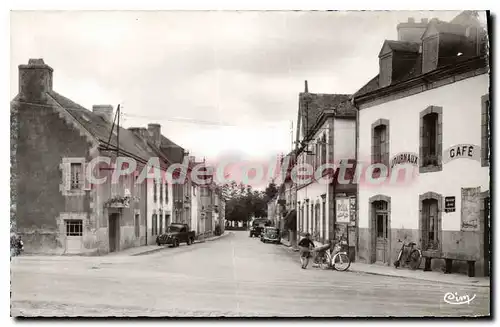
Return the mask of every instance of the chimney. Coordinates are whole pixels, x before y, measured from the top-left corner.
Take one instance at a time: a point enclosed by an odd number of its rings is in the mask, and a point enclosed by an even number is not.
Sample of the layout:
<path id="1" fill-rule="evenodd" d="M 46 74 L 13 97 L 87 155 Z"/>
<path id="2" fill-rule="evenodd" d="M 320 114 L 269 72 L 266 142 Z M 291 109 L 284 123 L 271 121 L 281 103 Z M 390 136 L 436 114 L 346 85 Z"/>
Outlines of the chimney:
<path id="1" fill-rule="evenodd" d="M 428 19 L 423 19 L 419 22 L 415 22 L 415 18 L 408 18 L 408 21 L 397 25 L 398 41 L 412 42 L 416 42 L 421 43 L 421 38 L 426 30 L 428 25 Z"/>
<path id="2" fill-rule="evenodd" d="M 305 91 L 303 92 L 308 93 L 308 83 L 306 79 L 305 82 Z"/>
<path id="3" fill-rule="evenodd" d="M 40 103 L 47 102 L 47 92 L 52 91 L 53 73 L 53 69 L 44 63 L 43 59 L 29 59 L 28 65 L 19 65 L 19 96 L 21 101 Z"/>
<path id="4" fill-rule="evenodd" d="M 421 21 L 422 24 L 428 24 L 428 18 L 422 18 Z"/>
<path id="5" fill-rule="evenodd" d="M 146 141 L 150 138 L 149 132 L 146 128 L 136 127 L 132 127 L 128 129 L 139 137 Z"/>
<path id="6" fill-rule="evenodd" d="M 112 123 L 114 119 L 113 114 L 113 106 L 111 105 L 93 105 L 93 113 L 104 118 L 107 122 Z"/>
<path id="7" fill-rule="evenodd" d="M 156 147 L 160 148 L 161 144 L 161 125 L 159 124 L 148 124 L 148 130 L 151 136 L 153 143 Z"/>

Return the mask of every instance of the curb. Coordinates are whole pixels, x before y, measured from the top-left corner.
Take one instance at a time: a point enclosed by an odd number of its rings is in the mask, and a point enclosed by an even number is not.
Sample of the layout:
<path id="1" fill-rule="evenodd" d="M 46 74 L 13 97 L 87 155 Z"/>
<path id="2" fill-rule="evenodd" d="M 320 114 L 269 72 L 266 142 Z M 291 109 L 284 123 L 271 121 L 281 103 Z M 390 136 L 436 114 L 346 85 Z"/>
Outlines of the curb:
<path id="1" fill-rule="evenodd" d="M 149 250 L 146 251 L 133 254 L 129 255 L 132 256 L 138 256 L 143 255 L 150 254 L 161 251 L 162 250 L 169 248 L 168 246 L 159 246 L 159 247 L 155 249 Z"/>
<path id="2" fill-rule="evenodd" d="M 486 285 L 470 283 L 444 281 L 432 279 L 425 279 L 408 276 L 403 276 L 373 272 L 369 272 L 357 270 L 352 270 L 350 269 L 345 272 L 363 274 L 382 276 L 409 279 L 418 280 L 430 282 L 434 282 L 438 283 L 451 285 L 468 286 L 487 288 L 490 288 L 490 285 Z"/>
<path id="3" fill-rule="evenodd" d="M 201 243 L 214 241 L 219 240 L 219 239 L 227 236 L 234 233 L 230 232 L 226 232 L 228 233 L 225 233 L 216 237 L 211 238 L 209 239 L 201 240 L 197 240 L 196 239 L 195 244 L 197 243 Z"/>

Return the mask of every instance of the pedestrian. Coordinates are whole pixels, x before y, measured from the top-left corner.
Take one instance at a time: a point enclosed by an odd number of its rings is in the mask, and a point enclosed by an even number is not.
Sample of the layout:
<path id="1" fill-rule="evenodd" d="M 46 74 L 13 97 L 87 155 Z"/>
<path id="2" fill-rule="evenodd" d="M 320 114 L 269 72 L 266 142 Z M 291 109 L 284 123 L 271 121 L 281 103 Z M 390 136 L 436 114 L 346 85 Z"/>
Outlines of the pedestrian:
<path id="1" fill-rule="evenodd" d="M 300 258 L 302 266 L 301 269 L 306 269 L 309 262 L 309 259 L 311 255 L 311 248 L 315 247 L 314 243 L 311 241 L 310 236 L 312 236 L 308 233 L 306 233 L 305 237 L 300 241 L 298 245 L 300 250 Z"/>

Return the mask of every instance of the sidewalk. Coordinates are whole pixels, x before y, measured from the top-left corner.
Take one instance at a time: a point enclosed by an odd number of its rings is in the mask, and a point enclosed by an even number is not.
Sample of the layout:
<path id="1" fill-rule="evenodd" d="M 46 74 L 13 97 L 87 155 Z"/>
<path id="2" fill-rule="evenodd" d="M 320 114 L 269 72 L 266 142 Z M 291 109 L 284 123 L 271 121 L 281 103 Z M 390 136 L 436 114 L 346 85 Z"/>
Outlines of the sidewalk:
<path id="1" fill-rule="evenodd" d="M 372 264 L 368 264 L 353 262 L 348 271 L 350 272 L 367 274 L 389 276 L 393 277 L 408 278 L 457 285 L 483 287 L 490 287 L 490 277 L 471 277 L 461 274 L 444 274 L 443 272 L 433 271 L 424 272 L 423 270 L 411 270 L 403 268 L 396 269 L 395 267 Z"/>
<path id="2" fill-rule="evenodd" d="M 368 264 L 353 262 L 347 272 L 348 273 L 368 274 L 403 278 L 407 278 L 447 284 L 480 287 L 490 287 L 490 277 L 477 277 L 471 278 L 462 274 L 444 274 L 443 272 L 433 271 L 425 272 L 422 270 L 411 270 L 403 268 L 396 269 L 394 266 L 385 266 L 374 264 Z M 296 252 L 289 245 L 283 244 L 288 252 Z"/>
<path id="3" fill-rule="evenodd" d="M 170 246 L 164 245 L 160 246 L 154 245 L 148 245 L 146 246 L 142 246 L 130 248 L 125 250 L 109 254 L 107 256 L 134 256 L 150 254 L 170 248 Z M 213 241 L 226 236 L 233 233 L 226 231 L 222 235 L 218 236 L 211 237 L 204 240 L 196 240 L 193 244 L 201 243 L 209 241 Z"/>

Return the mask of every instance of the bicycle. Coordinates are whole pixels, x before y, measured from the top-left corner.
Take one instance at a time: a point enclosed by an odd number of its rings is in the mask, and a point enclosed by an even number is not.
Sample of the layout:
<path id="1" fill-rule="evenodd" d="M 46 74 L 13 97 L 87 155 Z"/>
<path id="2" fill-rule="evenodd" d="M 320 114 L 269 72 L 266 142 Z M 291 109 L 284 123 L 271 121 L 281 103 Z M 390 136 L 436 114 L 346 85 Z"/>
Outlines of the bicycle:
<path id="1" fill-rule="evenodd" d="M 315 251 L 319 253 L 316 255 L 315 263 L 322 269 L 327 269 L 332 268 L 338 271 L 346 271 L 350 266 L 351 262 L 347 253 L 348 252 L 342 251 L 340 242 L 334 246 L 333 251 L 327 247 L 324 251 L 321 248 Z"/>
<path id="2" fill-rule="evenodd" d="M 398 255 L 397 259 L 394 263 L 395 268 L 406 266 L 408 266 L 413 270 L 419 269 L 422 258 L 422 254 L 420 249 L 416 248 L 416 243 L 412 242 L 406 243 L 399 240 L 398 241 L 403 243 Z"/>

